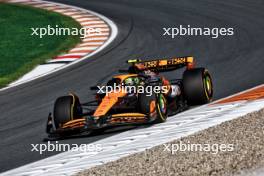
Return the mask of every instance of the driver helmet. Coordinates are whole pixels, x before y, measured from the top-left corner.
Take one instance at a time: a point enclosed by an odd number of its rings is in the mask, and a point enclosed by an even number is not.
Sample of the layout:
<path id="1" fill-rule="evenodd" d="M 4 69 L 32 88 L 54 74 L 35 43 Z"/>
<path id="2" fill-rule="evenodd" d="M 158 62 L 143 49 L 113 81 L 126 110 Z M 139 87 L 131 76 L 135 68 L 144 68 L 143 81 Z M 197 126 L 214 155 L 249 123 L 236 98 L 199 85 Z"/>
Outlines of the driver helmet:
<path id="1" fill-rule="evenodd" d="M 133 78 L 127 78 L 125 81 L 125 85 L 131 86 L 135 84 L 134 83 Z"/>

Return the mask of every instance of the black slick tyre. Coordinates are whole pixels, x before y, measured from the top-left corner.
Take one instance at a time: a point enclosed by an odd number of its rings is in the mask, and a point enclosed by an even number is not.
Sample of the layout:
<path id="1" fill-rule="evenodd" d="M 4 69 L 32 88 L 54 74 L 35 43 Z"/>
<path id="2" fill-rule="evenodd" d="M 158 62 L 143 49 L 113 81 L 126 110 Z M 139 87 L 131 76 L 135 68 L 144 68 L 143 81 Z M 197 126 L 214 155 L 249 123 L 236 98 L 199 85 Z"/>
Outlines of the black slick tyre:
<path id="1" fill-rule="evenodd" d="M 211 75 L 209 73 L 205 68 L 194 68 L 196 69 L 186 70 L 183 75 L 183 85 L 184 95 L 189 105 L 199 105 L 208 103 L 212 100 L 213 94 L 213 87 Z"/>
<path id="2" fill-rule="evenodd" d="M 168 114 L 167 105 L 167 101 L 163 94 L 156 94 L 152 93 L 151 95 L 145 93 L 141 93 L 140 95 L 139 93 L 139 107 L 141 112 L 149 116 L 151 122 L 153 120 L 154 123 L 161 123 L 166 121 Z"/>
<path id="3" fill-rule="evenodd" d="M 67 95 L 69 96 L 64 96 L 57 98 L 56 102 L 55 100 L 54 111 L 54 119 L 55 127 L 58 128 L 65 123 L 71 120 L 78 118 L 78 117 L 81 112 L 81 108 L 79 100 L 77 96 L 73 95 Z"/>

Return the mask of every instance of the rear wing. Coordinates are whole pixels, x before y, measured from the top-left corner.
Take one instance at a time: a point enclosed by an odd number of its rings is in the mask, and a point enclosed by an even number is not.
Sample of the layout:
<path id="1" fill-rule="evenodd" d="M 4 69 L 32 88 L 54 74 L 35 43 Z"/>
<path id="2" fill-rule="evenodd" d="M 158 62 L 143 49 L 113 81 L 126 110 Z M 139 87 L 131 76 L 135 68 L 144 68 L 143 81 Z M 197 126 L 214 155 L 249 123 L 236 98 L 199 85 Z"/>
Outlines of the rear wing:
<path id="1" fill-rule="evenodd" d="M 161 72 L 170 71 L 181 68 L 186 66 L 188 70 L 194 68 L 194 58 L 190 56 L 185 56 L 187 57 L 180 57 L 159 59 L 144 61 L 138 59 L 130 60 L 126 61 L 134 67 L 141 71 L 148 70 L 150 70 L 156 72 Z"/>

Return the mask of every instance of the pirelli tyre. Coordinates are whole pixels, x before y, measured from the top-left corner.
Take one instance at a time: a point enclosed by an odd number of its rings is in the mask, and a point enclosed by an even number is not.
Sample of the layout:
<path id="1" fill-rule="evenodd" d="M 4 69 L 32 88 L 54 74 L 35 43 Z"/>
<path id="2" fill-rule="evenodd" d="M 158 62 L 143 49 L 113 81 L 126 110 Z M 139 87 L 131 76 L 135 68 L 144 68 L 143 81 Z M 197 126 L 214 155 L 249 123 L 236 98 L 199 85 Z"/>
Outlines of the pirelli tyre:
<path id="1" fill-rule="evenodd" d="M 166 121 L 168 114 L 167 100 L 166 99 L 163 94 L 156 94 L 152 93 L 152 94 L 141 93 L 140 95 L 139 93 L 139 107 L 141 112 L 148 115 L 150 119 L 151 122 L 156 123 L 161 123 Z"/>
<path id="2" fill-rule="evenodd" d="M 208 103 L 212 100 L 213 94 L 213 88 L 212 79 L 210 74 L 207 69 L 203 68 L 195 68 L 190 70 L 186 70 L 183 75 L 183 87 L 184 95 L 189 105 L 199 105 Z"/>
<path id="3" fill-rule="evenodd" d="M 59 97 L 55 102 L 54 109 L 54 123 L 56 128 L 58 128 L 62 126 L 65 123 L 71 120 L 78 118 L 79 116 L 82 112 L 81 106 L 79 100 L 79 99 L 76 95 L 72 94 L 69 94 L 71 95 Z"/>

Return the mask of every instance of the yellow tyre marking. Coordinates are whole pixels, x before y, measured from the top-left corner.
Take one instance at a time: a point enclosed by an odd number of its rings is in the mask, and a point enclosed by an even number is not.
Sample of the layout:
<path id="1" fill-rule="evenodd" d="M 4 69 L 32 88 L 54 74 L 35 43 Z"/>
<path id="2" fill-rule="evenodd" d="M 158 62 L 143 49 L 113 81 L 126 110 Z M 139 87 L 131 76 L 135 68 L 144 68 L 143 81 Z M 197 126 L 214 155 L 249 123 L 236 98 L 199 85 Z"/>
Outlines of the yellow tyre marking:
<path id="1" fill-rule="evenodd" d="M 76 101 L 75 98 L 74 94 L 71 93 L 68 95 L 72 96 L 73 100 L 71 107 L 71 120 L 73 120 L 74 116 L 73 118 L 73 114 L 75 102 Z"/>
<path id="2" fill-rule="evenodd" d="M 204 71 L 204 76 L 207 72 L 208 73 L 210 80 L 209 78 L 210 82 L 210 86 L 208 86 L 208 81 L 204 79 L 206 78 L 203 78 L 203 81 L 205 94 L 208 100 L 210 100 L 210 98 L 207 91 L 207 86 L 211 89 L 212 89 L 211 84 L 211 78 L 207 70 Z M 206 81 L 206 82 L 205 83 L 205 81 Z"/>

